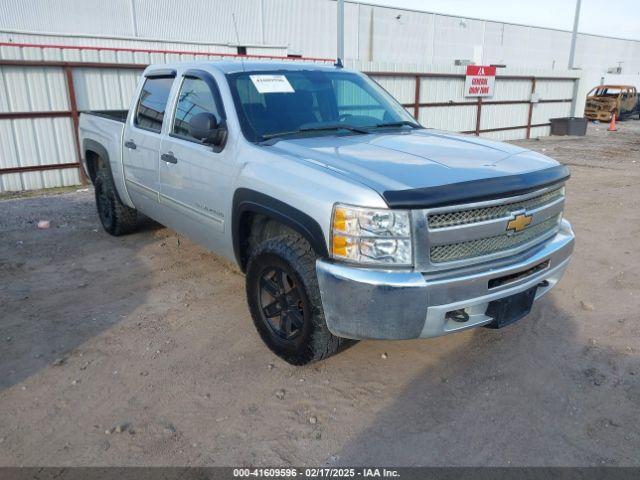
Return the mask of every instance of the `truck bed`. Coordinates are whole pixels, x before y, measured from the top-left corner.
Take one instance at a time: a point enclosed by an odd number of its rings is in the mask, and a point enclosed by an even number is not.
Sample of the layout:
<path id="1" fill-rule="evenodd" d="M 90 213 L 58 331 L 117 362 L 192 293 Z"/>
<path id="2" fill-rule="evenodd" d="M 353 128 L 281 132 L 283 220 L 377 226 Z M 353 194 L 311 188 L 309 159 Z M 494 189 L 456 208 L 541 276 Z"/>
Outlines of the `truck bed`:
<path id="1" fill-rule="evenodd" d="M 91 111 L 86 111 L 80 112 L 84 114 L 99 116 L 123 123 L 126 121 L 128 114 L 128 110 L 89 110 Z"/>
<path id="2" fill-rule="evenodd" d="M 109 162 L 116 187 L 120 193 L 126 197 L 126 192 L 122 167 L 122 148 L 123 136 L 128 110 L 101 110 L 99 111 L 83 111 L 80 116 L 79 123 L 80 144 L 83 152 L 91 151 Z M 95 180 L 95 171 L 90 170 L 86 158 L 82 158 L 82 163 L 86 173 L 91 180 Z"/>

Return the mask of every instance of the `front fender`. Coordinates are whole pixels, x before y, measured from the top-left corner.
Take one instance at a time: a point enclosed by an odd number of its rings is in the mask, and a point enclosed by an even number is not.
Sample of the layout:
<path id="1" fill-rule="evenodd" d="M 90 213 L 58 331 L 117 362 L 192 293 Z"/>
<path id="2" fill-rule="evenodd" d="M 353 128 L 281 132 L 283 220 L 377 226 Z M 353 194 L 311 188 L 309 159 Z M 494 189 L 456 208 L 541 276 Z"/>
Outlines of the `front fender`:
<path id="1" fill-rule="evenodd" d="M 238 264 L 244 269 L 247 259 L 242 256 L 242 241 L 247 238 L 248 232 L 244 231 L 245 226 L 242 220 L 243 216 L 248 213 L 258 213 L 273 219 L 289 227 L 305 238 L 320 258 L 327 258 L 329 254 L 323 231 L 318 222 L 305 213 L 277 199 L 254 190 L 246 188 L 239 188 L 234 193 L 232 209 L 232 237 L 234 253 Z"/>

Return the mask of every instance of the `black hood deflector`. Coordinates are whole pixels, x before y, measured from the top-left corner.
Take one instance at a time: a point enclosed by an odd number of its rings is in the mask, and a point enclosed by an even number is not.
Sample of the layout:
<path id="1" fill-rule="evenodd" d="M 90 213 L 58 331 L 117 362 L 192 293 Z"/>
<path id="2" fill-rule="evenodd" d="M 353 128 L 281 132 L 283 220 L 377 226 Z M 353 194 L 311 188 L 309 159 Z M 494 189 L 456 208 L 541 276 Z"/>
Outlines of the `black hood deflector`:
<path id="1" fill-rule="evenodd" d="M 386 191 L 382 195 L 390 208 L 404 208 L 411 209 L 430 208 L 479 202 L 524 194 L 559 183 L 566 181 L 570 176 L 569 168 L 564 165 L 558 165 L 553 167 L 522 174 L 504 176 L 467 181 L 453 184 L 422 188 L 404 190 Z"/>

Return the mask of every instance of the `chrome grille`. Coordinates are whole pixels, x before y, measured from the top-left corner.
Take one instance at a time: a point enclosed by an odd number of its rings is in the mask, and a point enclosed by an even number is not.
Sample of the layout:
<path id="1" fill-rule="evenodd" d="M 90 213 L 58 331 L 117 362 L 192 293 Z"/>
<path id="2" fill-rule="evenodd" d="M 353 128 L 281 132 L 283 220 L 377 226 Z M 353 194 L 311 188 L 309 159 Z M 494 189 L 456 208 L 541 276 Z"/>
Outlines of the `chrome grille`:
<path id="1" fill-rule="evenodd" d="M 516 202 L 477 208 L 440 213 L 436 213 L 428 215 L 428 223 L 430 229 L 435 229 L 475 223 L 510 216 L 512 212 L 523 209 L 527 210 L 531 210 L 556 200 L 562 198 L 563 194 L 563 189 L 559 188 L 537 196 Z"/>
<path id="2" fill-rule="evenodd" d="M 478 257 L 518 247 L 526 244 L 536 239 L 542 237 L 556 229 L 559 223 L 560 215 L 556 215 L 523 231 L 515 234 L 503 234 L 491 237 L 442 245 L 435 245 L 430 248 L 430 256 L 431 262 L 436 263 L 448 262 Z M 499 207 L 508 207 L 508 211 L 514 209 L 513 204 Z"/>

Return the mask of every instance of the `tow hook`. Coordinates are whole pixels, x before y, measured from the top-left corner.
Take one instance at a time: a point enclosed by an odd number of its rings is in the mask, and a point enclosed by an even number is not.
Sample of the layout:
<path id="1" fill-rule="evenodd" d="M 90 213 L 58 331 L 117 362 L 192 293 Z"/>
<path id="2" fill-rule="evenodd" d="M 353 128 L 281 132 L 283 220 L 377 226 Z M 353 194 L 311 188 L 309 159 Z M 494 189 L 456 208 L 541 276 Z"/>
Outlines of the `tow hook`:
<path id="1" fill-rule="evenodd" d="M 469 320 L 469 316 L 465 309 L 456 309 L 458 310 L 453 310 L 446 313 L 445 318 L 448 319 L 461 323 L 467 322 Z"/>

